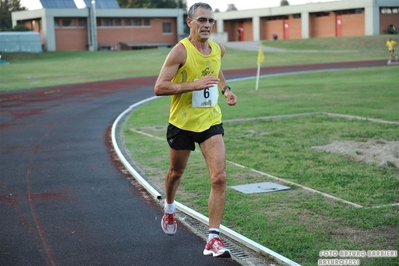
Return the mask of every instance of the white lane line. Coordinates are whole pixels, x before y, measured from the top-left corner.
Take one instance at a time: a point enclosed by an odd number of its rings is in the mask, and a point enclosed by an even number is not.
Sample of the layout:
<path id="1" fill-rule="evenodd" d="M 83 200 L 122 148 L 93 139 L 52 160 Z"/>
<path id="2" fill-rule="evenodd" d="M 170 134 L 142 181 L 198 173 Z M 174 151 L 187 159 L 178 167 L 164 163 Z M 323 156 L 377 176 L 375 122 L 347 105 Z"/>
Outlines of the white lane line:
<path id="1" fill-rule="evenodd" d="M 360 205 L 334 196 L 317 190 L 310 188 L 294 182 L 288 181 L 284 179 L 278 177 L 262 172 L 255 169 L 249 168 L 230 161 L 228 161 L 229 163 L 239 167 L 248 169 L 261 175 L 263 175 L 289 185 L 294 185 L 300 187 L 305 190 L 320 194 L 326 197 L 351 205 L 357 208 L 361 208 L 364 207 Z"/>

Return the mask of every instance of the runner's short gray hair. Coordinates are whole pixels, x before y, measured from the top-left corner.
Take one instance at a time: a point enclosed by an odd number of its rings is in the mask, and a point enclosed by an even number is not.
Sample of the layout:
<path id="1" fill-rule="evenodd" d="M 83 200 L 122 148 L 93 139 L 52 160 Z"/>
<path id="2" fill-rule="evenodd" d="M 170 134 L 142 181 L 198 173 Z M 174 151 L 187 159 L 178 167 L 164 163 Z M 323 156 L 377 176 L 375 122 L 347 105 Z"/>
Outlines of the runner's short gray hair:
<path id="1" fill-rule="evenodd" d="M 189 8 L 188 13 L 188 17 L 193 18 L 194 18 L 197 8 L 199 7 L 209 10 L 213 11 L 212 7 L 208 4 L 207 3 L 197 2 L 199 3 L 195 3 Z"/>

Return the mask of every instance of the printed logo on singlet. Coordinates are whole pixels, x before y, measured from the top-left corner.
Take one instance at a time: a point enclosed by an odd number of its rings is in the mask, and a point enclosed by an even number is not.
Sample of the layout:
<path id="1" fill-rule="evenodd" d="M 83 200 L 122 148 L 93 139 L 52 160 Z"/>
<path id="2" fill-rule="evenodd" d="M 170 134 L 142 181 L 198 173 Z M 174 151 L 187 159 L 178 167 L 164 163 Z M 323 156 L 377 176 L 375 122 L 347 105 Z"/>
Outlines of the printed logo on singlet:
<path id="1" fill-rule="evenodd" d="M 205 76 L 209 74 L 213 74 L 214 71 L 209 71 L 209 67 L 205 68 L 202 72 L 202 76 Z"/>

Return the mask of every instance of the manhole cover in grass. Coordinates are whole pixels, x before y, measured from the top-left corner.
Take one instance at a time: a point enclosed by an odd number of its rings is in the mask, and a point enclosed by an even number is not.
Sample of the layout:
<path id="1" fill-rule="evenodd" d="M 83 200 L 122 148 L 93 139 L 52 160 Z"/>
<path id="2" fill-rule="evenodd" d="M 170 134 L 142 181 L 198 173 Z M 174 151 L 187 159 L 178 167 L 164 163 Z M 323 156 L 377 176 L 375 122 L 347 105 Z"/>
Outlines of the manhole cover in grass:
<path id="1" fill-rule="evenodd" d="M 263 193 L 280 191 L 283 190 L 287 190 L 291 188 L 286 186 L 285 186 L 271 182 L 264 182 L 262 183 L 247 184 L 243 185 L 231 186 L 230 187 L 240 192 L 247 194 Z"/>

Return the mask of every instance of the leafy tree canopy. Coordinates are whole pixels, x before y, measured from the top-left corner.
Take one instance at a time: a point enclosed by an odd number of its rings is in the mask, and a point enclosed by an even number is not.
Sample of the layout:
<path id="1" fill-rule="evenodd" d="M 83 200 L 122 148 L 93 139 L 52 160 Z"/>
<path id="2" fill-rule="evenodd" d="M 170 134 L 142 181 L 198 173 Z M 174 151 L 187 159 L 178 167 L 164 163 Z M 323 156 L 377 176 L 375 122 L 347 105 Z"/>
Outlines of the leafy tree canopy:
<path id="1" fill-rule="evenodd" d="M 0 3 L 0 31 L 11 31 L 12 29 L 12 23 L 11 12 L 18 11 L 26 10 L 26 8 L 22 6 L 21 7 L 20 0 L 1 0 Z"/>

